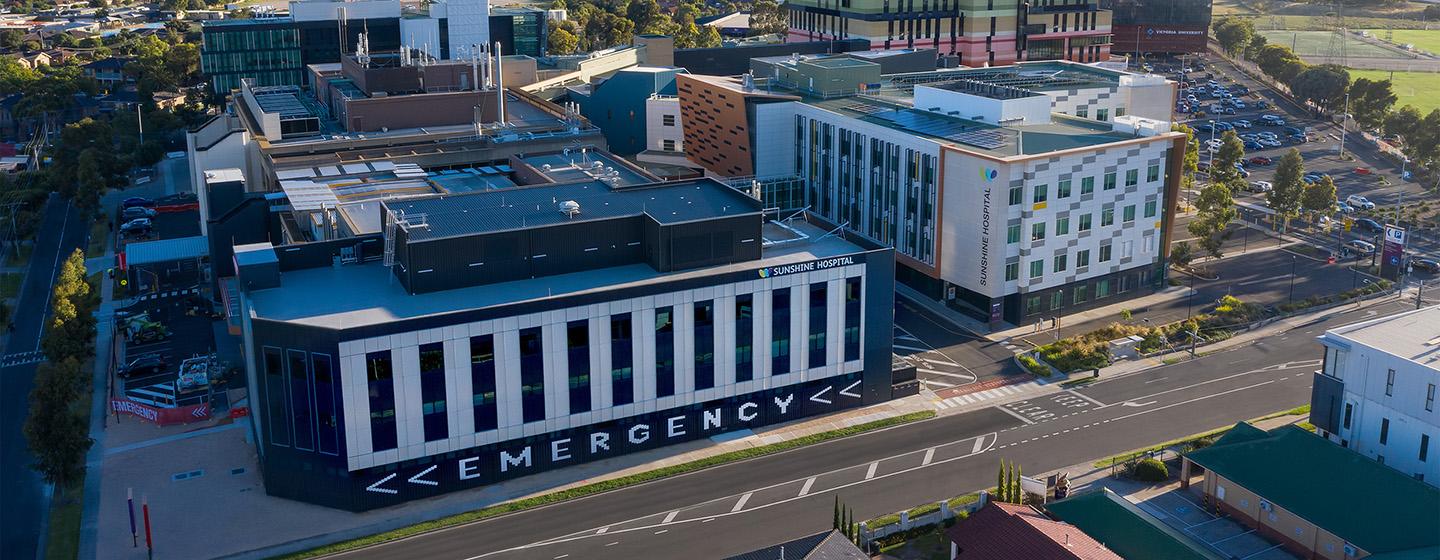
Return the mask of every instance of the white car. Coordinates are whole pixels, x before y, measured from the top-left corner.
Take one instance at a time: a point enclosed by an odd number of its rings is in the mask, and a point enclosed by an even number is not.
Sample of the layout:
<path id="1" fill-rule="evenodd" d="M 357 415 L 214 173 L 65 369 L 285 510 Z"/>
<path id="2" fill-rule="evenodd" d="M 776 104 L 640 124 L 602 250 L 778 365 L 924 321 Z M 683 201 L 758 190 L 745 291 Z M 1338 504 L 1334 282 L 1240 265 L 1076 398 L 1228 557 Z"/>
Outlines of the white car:
<path id="1" fill-rule="evenodd" d="M 1269 192 L 1274 189 L 1272 183 L 1265 181 L 1253 181 L 1250 186 L 1250 191 L 1260 193 Z"/>
<path id="2" fill-rule="evenodd" d="M 1367 210 L 1374 209 L 1376 205 L 1365 197 L 1360 195 L 1351 195 L 1345 199 L 1345 203 L 1350 206 L 1359 209 L 1365 209 Z"/>
<path id="3" fill-rule="evenodd" d="M 1343 214 L 1352 214 L 1357 210 L 1344 202 L 1336 202 L 1337 211 Z"/>

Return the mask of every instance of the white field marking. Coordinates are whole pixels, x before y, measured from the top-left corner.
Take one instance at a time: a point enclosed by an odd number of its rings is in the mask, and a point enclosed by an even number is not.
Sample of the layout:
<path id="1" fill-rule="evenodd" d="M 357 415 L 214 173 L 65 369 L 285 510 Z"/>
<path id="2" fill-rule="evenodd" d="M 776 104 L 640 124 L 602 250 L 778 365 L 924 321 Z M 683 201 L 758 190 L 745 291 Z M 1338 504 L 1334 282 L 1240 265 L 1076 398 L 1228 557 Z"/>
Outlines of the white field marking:
<path id="1" fill-rule="evenodd" d="M 1106 404 L 1072 389 L 1064 391 L 1064 392 L 1080 398 L 1090 402 L 1098 407 L 1103 408 L 1107 406 Z"/>
<path id="2" fill-rule="evenodd" d="M 569 554 L 562 554 L 557 556 L 556 557 L 555 555 L 554 560 L 559 560 L 564 558 L 569 557 Z"/>
<path id="3" fill-rule="evenodd" d="M 1250 530 L 1243 533 L 1238 534 L 1215 541 L 1210 544 L 1216 545 L 1240 537 L 1250 534 L 1254 533 L 1256 530 Z"/>
<path id="4" fill-rule="evenodd" d="M 738 512 L 742 510 L 754 492 L 747 492 L 741 496 L 732 509 L 731 512 Z"/>
<path id="5" fill-rule="evenodd" d="M 878 469 L 878 460 L 869 464 L 867 472 L 864 480 L 869 480 L 874 478 Z"/>
<path id="6" fill-rule="evenodd" d="M 680 513 L 679 510 L 675 510 L 668 513 L 662 522 L 662 524 L 667 524 L 672 522 L 678 515 Z"/>
<path id="7" fill-rule="evenodd" d="M 1002 411 L 1022 421 L 1027 425 L 1031 425 L 1035 424 L 1035 422 L 1005 407 L 1001 406 L 993 406 L 990 408 L 994 408 Z"/>
<path id="8" fill-rule="evenodd" d="M 929 465 L 933 461 L 935 449 L 934 447 L 927 449 L 924 457 L 922 461 L 922 465 Z M 982 440 L 977 439 L 977 447 Z M 813 481 L 813 477 L 811 480 Z"/>
<path id="9" fill-rule="evenodd" d="M 799 496 L 803 496 L 807 495 L 810 491 L 817 477 L 809 477 L 805 482 L 803 486 L 798 495 Z"/>
<path id="10" fill-rule="evenodd" d="M 714 517 L 710 517 L 702 520 L 701 523 L 708 523 L 714 521 L 715 519 Z"/>
<path id="11" fill-rule="evenodd" d="M 988 441 L 978 453 L 972 453 L 935 461 L 930 465 L 915 466 L 877 476 L 876 480 L 907 474 L 914 471 L 965 459 L 993 450 L 998 439 L 998 432 L 989 432 L 979 436 L 973 436 L 936 446 L 938 447 L 965 442 L 976 439 Z M 463 560 L 476 560 L 500 554 L 542 546 L 576 541 L 594 536 L 592 530 L 567 536 L 490 552 L 470 557 Z M 717 518 L 743 514 L 780 505 L 804 498 L 800 496 L 759 505 L 743 512 L 737 511 L 712 516 L 701 522 L 707 522 Z M 616 534 L 653 529 L 659 525 L 650 525 L 616 530 Z M 846 483 L 825 491 L 835 491 L 867 483 L 866 479 Z M 804 479 L 797 479 L 746 492 L 750 494 L 757 491 L 795 483 Z M 854 468 L 859 465 L 850 466 L 815 475 L 820 476 Z M 650 515 L 614 523 L 618 525 L 655 516 Z M 697 521 L 697 518 L 675 521 L 672 525 L 680 525 Z M 700 503 L 690 507 L 696 507 L 730 498 L 727 497 Z M 919 452 L 917 450 L 885 458 L 892 459 Z"/>
<path id="12" fill-rule="evenodd" d="M 1120 404 L 1123 407 L 1140 407 L 1147 406 L 1151 404 L 1155 404 L 1156 401 L 1152 401 L 1142 402 L 1139 403 L 1130 401 L 1126 401 Z"/>
<path id="13" fill-rule="evenodd" d="M 1266 549 L 1244 557 L 1242 560 L 1248 559 L 1283 546 L 1278 544 Z"/>

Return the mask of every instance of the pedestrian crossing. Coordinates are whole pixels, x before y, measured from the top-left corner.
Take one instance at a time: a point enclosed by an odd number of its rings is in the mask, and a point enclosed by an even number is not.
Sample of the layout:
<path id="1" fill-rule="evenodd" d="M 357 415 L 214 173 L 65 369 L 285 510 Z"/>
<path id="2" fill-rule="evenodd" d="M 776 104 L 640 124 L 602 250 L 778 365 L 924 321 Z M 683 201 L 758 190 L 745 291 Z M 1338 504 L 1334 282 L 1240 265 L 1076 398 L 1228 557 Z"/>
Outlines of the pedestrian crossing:
<path id="1" fill-rule="evenodd" d="M 1024 383 L 1003 386 L 993 389 L 947 398 L 936 402 L 936 409 L 944 410 L 998 398 L 1026 393 L 1040 386 L 1035 380 Z"/>
<path id="2" fill-rule="evenodd" d="M 199 293 L 199 288 L 189 288 L 191 289 L 177 290 L 172 290 L 147 294 L 136 297 L 136 301 L 145 301 L 168 297 L 173 297 L 192 294 Z"/>
<path id="3" fill-rule="evenodd" d="M 38 351 L 23 352 L 8 354 L 0 358 L 0 367 L 9 367 L 40 362 L 46 360 L 42 351 Z"/>

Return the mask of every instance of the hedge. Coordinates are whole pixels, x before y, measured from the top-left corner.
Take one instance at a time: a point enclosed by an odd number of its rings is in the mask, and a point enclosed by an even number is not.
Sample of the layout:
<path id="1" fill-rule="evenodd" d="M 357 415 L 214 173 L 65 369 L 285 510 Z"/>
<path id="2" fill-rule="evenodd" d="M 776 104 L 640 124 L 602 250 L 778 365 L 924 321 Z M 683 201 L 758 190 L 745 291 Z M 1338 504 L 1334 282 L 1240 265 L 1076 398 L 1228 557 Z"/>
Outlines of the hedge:
<path id="1" fill-rule="evenodd" d="M 1131 476 L 1137 480 L 1148 482 L 1160 482 L 1169 479 L 1168 469 L 1164 463 L 1156 459 L 1150 458 L 1139 461 L 1134 467 Z"/>
<path id="2" fill-rule="evenodd" d="M 738 461 L 766 456 L 796 448 L 935 417 L 935 410 L 925 410 L 848 427 L 814 434 L 772 444 L 733 451 L 680 464 L 505 503 L 416 524 L 373 535 L 327 545 L 279 557 L 283 560 L 311 558 L 372 546 L 433 531 L 479 521 L 504 514 L 513 513 L 578 498 L 589 496 Z"/>
<path id="3" fill-rule="evenodd" d="M 1022 366 L 1033 375 L 1041 377 L 1048 377 L 1052 371 L 1045 365 L 1040 363 L 1028 354 L 1020 354 L 1018 359 Z"/>

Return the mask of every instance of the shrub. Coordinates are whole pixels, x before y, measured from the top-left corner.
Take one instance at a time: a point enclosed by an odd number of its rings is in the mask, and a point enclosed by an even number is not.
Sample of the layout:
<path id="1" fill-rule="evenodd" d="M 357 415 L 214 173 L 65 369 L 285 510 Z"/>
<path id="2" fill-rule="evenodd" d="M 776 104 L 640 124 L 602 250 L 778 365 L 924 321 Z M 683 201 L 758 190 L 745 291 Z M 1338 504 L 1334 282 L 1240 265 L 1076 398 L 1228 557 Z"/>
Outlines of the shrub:
<path id="1" fill-rule="evenodd" d="M 1049 368 L 1045 365 L 1040 363 L 1032 357 L 1028 355 L 1022 354 L 1017 358 L 1023 367 L 1033 375 L 1044 377 L 1048 377 L 1051 373 Z"/>
<path id="2" fill-rule="evenodd" d="M 1134 467 L 1131 475 L 1134 479 L 1146 482 L 1161 482 L 1168 479 L 1168 469 L 1164 463 L 1156 459 L 1150 458 L 1139 461 Z"/>

